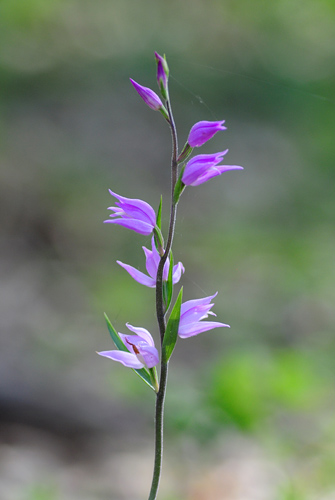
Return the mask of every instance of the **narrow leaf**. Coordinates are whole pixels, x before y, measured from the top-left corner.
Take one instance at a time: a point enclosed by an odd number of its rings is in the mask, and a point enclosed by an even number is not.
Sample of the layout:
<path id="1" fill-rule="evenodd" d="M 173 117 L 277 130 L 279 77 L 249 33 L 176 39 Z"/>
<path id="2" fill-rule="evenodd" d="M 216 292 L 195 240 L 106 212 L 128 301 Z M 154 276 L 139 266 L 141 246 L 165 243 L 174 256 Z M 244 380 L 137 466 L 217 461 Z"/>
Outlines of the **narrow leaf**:
<path id="1" fill-rule="evenodd" d="M 149 369 L 149 371 L 151 378 L 151 384 L 157 394 L 159 390 L 159 384 L 158 379 L 156 366 L 154 367 Z"/>
<path id="2" fill-rule="evenodd" d="M 164 241 L 162 233 L 158 226 L 157 225 L 154 229 L 154 237 L 155 245 L 157 250 L 161 257 L 164 253 Z"/>
<path id="3" fill-rule="evenodd" d="M 177 181 L 175 185 L 173 197 L 173 203 L 176 204 L 177 204 L 182 193 L 185 188 L 185 184 L 182 181 L 182 176 L 185 169 L 185 165 L 182 166 L 184 167 L 182 167 Z"/>
<path id="4" fill-rule="evenodd" d="M 162 356 L 163 362 L 167 362 L 171 356 L 175 346 L 177 340 L 180 318 L 180 314 L 182 299 L 183 289 L 182 287 L 172 310 L 167 324 L 163 342 L 162 351 Z"/>
<path id="5" fill-rule="evenodd" d="M 105 318 L 110 335 L 115 345 L 118 349 L 122 351 L 129 352 L 128 350 L 123 343 L 118 334 L 112 325 L 106 313 L 104 313 Z"/>
<path id="6" fill-rule="evenodd" d="M 157 213 L 156 220 L 156 224 L 161 231 L 161 224 L 162 208 L 162 196 L 161 194 L 160 201 Z"/>
<path id="7" fill-rule="evenodd" d="M 173 291 L 173 267 L 174 263 L 172 251 L 170 251 L 170 261 L 168 278 L 167 283 L 167 287 L 166 306 L 166 311 L 167 311 L 170 305 L 172 297 Z"/>
<path id="8" fill-rule="evenodd" d="M 186 142 L 177 160 L 179 164 L 180 163 L 185 162 L 187 159 L 191 154 L 193 150 L 193 148 Z"/>
<path id="9" fill-rule="evenodd" d="M 129 352 L 129 351 L 123 343 L 118 334 L 111 323 L 105 312 L 104 314 L 107 325 L 108 330 L 114 343 L 118 349 L 122 351 Z M 139 369 L 133 369 L 134 372 L 152 389 L 156 392 L 157 386 L 156 388 L 153 382 L 152 377 L 146 368 Z"/>

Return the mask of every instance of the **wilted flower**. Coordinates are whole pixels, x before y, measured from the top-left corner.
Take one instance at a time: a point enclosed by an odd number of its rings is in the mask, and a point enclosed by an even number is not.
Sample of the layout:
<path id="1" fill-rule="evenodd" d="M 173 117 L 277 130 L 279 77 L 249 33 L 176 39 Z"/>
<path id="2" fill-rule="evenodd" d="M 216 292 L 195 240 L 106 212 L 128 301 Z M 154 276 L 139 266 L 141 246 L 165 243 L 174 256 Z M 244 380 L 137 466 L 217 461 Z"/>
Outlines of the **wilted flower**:
<path id="1" fill-rule="evenodd" d="M 135 369 L 139 369 L 144 367 L 151 368 L 155 366 L 159 363 L 159 355 L 157 349 L 155 348 L 154 341 L 150 333 L 146 329 L 139 327 L 135 327 L 127 323 L 126 325 L 129 330 L 133 331 L 137 335 L 127 335 L 120 333 L 118 333 L 123 343 L 129 352 L 118 350 L 106 351 L 98 352 L 99 355 L 106 357 L 119 362 L 128 367 Z"/>
<path id="2" fill-rule="evenodd" d="M 244 168 L 240 166 L 224 165 L 218 165 L 224 156 L 228 151 L 228 149 L 219 153 L 198 155 L 194 157 L 187 163 L 182 176 L 182 182 L 186 185 L 196 186 L 205 182 L 211 178 L 221 174 L 226 171 L 231 170 L 239 170 Z"/>
<path id="3" fill-rule="evenodd" d="M 197 299 L 184 302 L 181 306 L 181 311 L 178 335 L 182 338 L 187 338 L 217 327 L 230 327 L 229 325 L 218 322 L 201 321 L 211 315 L 217 316 L 210 310 L 214 304 L 209 303 L 217 294 L 214 295 L 200 299 Z"/>
<path id="4" fill-rule="evenodd" d="M 188 144 L 192 147 L 199 147 L 201 146 L 215 135 L 218 131 L 222 130 L 226 130 L 226 127 L 222 125 L 226 122 L 224 121 L 202 121 L 198 122 L 191 128 L 188 139 Z"/>
<path id="5" fill-rule="evenodd" d="M 117 224 L 135 231 L 140 234 L 147 235 L 151 234 L 156 224 L 156 218 L 154 209 L 146 202 L 138 199 L 130 199 L 119 195 L 109 190 L 110 194 L 119 200 L 119 201 L 115 203 L 118 207 L 109 207 L 114 213 L 110 214 L 111 219 L 106 220 L 103 222 L 108 223 Z"/>
<path id="6" fill-rule="evenodd" d="M 142 247 L 146 257 L 146 268 L 149 276 L 145 274 L 133 267 L 129 265 L 125 264 L 120 261 L 116 261 L 122 267 L 138 282 L 148 287 L 154 288 L 156 285 L 156 281 L 157 271 L 160 260 L 160 256 L 156 248 L 154 238 L 153 236 L 152 241 L 152 250 L 147 249 L 146 247 Z M 178 264 L 173 266 L 173 270 L 172 279 L 174 285 L 180 280 L 182 274 L 185 270 L 183 265 L 180 261 Z M 163 281 L 167 281 L 168 277 L 170 262 L 168 257 L 163 270 Z"/>
<path id="7" fill-rule="evenodd" d="M 140 96 L 149 107 L 154 110 L 159 110 L 163 107 L 163 103 L 159 97 L 154 91 L 149 88 L 142 86 L 130 78 L 130 80 L 135 89 L 138 93 Z"/>

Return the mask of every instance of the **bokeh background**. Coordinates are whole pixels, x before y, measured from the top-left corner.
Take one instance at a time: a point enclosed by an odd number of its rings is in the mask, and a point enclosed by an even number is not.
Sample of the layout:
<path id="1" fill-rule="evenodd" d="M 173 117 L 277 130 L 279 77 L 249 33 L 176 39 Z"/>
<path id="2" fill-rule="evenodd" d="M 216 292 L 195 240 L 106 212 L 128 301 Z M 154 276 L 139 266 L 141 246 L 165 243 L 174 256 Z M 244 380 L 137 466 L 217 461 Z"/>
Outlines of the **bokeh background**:
<path id="1" fill-rule="evenodd" d="M 141 197 L 157 208 L 161 192 L 165 201 L 163 223 L 168 223 L 170 133 L 162 117 L 145 106 L 129 83 L 129 77 L 156 90 L 154 51 L 167 55 L 171 73 L 170 91 L 181 144 L 195 121 L 225 119 L 228 130 L 212 139 L 200 152 L 214 152 L 229 148 L 227 163 L 245 166 L 244 172 L 228 172 L 202 186 L 187 189 L 181 198 L 174 249 L 175 258 L 185 263 L 184 295 L 188 300 L 219 292 L 214 305 L 219 320 L 231 324 L 232 329 L 215 330 L 186 341 L 179 340 L 171 364 L 166 410 L 166 448 L 160 500 L 330 500 L 335 498 L 335 344 L 334 340 L 335 300 L 334 168 L 335 158 L 335 5 L 333 0 L 220 1 L 178 0 L 1 0 L 0 7 L 0 236 L 0 497 L 4 500 L 131 500 L 146 498 L 152 476 L 154 395 L 131 371 L 94 354 L 112 347 L 102 313 L 106 312 L 117 329 L 123 332 L 125 322 L 146 327 L 155 335 L 154 292 L 135 283 L 115 262 L 117 258 L 144 270 L 144 256 L 140 247 L 151 240 L 121 228 L 102 224 L 113 201 L 107 188 L 129 197 Z"/>

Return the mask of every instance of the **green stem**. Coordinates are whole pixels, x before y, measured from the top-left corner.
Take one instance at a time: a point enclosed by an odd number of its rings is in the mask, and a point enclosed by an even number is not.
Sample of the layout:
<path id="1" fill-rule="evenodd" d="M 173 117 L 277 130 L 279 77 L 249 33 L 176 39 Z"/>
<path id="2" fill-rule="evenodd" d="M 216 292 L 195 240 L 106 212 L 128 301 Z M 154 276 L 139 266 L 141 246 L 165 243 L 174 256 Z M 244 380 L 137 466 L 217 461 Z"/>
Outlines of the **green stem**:
<path id="1" fill-rule="evenodd" d="M 178 151 L 177 133 L 169 100 L 168 98 L 166 102 L 169 118 L 169 122 L 172 138 L 171 178 L 171 201 L 170 220 L 168 236 L 165 250 L 162 256 L 158 267 L 156 279 L 156 314 L 159 327 L 161 342 L 162 347 L 166 327 L 165 314 L 165 310 L 163 298 L 163 269 L 171 249 L 173 240 L 175 226 L 177 203 L 175 203 L 173 198 L 175 185 L 177 181 L 178 165 L 177 161 Z M 149 498 L 148 500 L 155 500 L 157 496 L 162 467 L 163 449 L 163 429 L 164 403 L 166 391 L 168 372 L 168 364 L 161 361 L 161 367 L 160 384 L 156 399 L 155 426 L 155 458 L 152 483 Z"/>
<path id="2" fill-rule="evenodd" d="M 161 371 L 160 386 L 156 401 L 155 426 L 155 456 L 154 469 L 152 483 L 149 498 L 148 500 L 155 500 L 157 496 L 161 473 L 162 466 L 163 450 L 163 429 L 164 407 L 164 402 L 165 398 L 167 381 L 168 373 L 168 363 L 162 363 L 161 367 Z"/>

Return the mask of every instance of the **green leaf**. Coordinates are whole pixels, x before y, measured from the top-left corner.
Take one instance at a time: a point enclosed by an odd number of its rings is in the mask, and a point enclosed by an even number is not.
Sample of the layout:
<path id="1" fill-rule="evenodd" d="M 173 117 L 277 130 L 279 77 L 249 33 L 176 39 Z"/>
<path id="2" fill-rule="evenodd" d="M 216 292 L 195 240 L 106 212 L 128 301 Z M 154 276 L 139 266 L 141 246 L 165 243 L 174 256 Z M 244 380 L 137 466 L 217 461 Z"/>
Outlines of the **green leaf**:
<path id="1" fill-rule="evenodd" d="M 171 249 L 170 252 L 170 262 L 169 267 L 168 280 L 162 282 L 163 290 L 162 288 L 163 293 L 164 311 L 166 312 L 168 309 L 170 305 L 172 297 L 173 291 L 173 283 L 172 279 L 173 275 L 173 255 Z"/>
<path id="2" fill-rule="evenodd" d="M 193 150 L 193 148 L 186 142 L 177 160 L 179 164 L 180 163 L 185 162 L 191 154 Z"/>
<path id="3" fill-rule="evenodd" d="M 182 176 L 184 172 L 185 169 L 185 165 L 184 164 L 182 168 L 181 168 L 179 176 L 177 181 L 175 185 L 173 197 L 173 203 L 176 204 L 177 204 L 182 193 L 185 188 L 185 184 L 182 181 Z"/>
<path id="4" fill-rule="evenodd" d="M 118 334 L 112 325 L 106 313 L 104 313 L 105 318 L 110 335 L 115 345 L 118 349 L 122 351 L 129 352 L 128 350 L 123 343 Z"/>
<path id="5" fill-rule="evenodd" d="M 156 248 L 161 257 L 162 256 L 164 252 L 164 240 L 161 231 L 157 225 L 154 229 L 154 239 Z"/>
<path id="6" fill-rule="evenodd" d="M 156 224 L 161 231 L 161 223 L 162 207 L 162 196 L 161 194 L 160 201 L 157 213 L 156 220 Z"/>
<path id="7" fill-rule="evenodd" d="M 105 318 L 109 332 L 114 343 L 118 349 L 122 351 L 129 352 L 129 351 L 123 343 L 118 334 L 111 323 L 105 312 L 104 314 Z M 157 393 L 157 384 L 155 384 L 153 374 L 150 374 L 146 367 L 141 369 L 133 369 L 134 372 L 152 389 Z"/>
<path id="8" fill-rule="evenodd" d="M 172 251 L 170 251 L 170 261 L 168 279 L 166 283 L 166 311 L 167 311 L 170 305 L 172 297 L 173 291 L 173 280 L 172 282 L 173 274 L 173 267 L 174 263 Z"/>
<path id="9" fill-rule="evenodd" d="M 167 324 L 163 342 L 162 351 L 162 358 L 163 362 L 167 362 L 171 356 L 175 346 L 177 340 L 180 318 L 180 314 L 182 299 L 183 289 L 182 287 L 172 310 Z"/>

